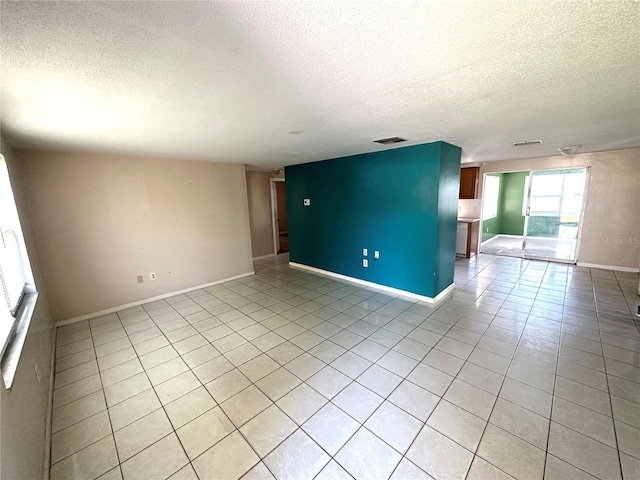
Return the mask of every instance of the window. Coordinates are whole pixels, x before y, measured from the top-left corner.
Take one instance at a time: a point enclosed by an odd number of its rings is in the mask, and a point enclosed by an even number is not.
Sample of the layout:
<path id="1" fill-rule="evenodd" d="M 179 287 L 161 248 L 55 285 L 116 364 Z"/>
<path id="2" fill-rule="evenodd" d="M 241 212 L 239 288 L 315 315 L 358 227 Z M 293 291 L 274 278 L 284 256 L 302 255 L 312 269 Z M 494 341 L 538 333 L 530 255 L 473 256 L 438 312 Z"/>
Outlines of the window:
<path id="1" fill-rule="evenodd" d="M 542 172 L 534 174 L 534 180 L 531 185 L 530 216 L 545 216 L 565 218 L 569 220 L 578 218 L 582 207 L 582 201 L 586 172 L 585 168 L 576 170 L 567 170 L 555 172 Z M 528 175 L 525 185 L 525 205 L 529 182 Z M 527 206 L 523 205 L 523 216 Z"/>
<path id="2" fill-rule="evenodd" d="M 20 319 L 21 309 L 28 294 L 35 292 L 34 283 L 21 229 L 14 198 L 4 157 L 0 154 L 0 357 L 4 354 Z"/>
<path id="3" fill-rule="evenodd" d="M 491 219 L 497 216 L 499 199 L 500 181 L 500 176 L 488 175 L 485 178 L 485 182 L 483 196 L 483 220 Z"/>

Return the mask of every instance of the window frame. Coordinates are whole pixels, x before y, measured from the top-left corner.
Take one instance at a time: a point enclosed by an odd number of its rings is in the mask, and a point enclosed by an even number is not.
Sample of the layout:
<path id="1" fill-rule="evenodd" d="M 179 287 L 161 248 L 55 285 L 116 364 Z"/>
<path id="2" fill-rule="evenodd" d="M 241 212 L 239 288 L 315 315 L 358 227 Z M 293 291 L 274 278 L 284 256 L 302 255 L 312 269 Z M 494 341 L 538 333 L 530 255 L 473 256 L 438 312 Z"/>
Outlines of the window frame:
<path id="1" fill-rule="evenodd" d="M 482 212 L 482 220 L 484 221 L 492 219 L 497 217 L 499 208 L 500 198 L 501 177 L 497 175 L 487 174 L 486 173 L 485 178 L 484 187 L 482 197 L 483 195 Z M 495 192 L 495 208 L 492 208 L 490 213 L 487 210 L 487 206 L 488 202 L 494 200 L 489 198 L 489 194 L 494 192 L 494 188 L 489 185 L 490 180 L 496 179 Z"/>
<path id="2" fill-rule="evenodd" d="M 2 244 L 0 248 L 4 248 L 4 239 L 7 234 L 14 236 L 17 249 L 17 259 L 24 284 L 17 300 L 11 306 L 3 298 L 0 314 L 0 353 L 2 376 L 7 389 L 11 388 L 33 313 L 38 295 L 35 284 L 18 212 L 14 191 L 11 184 L 11 177 L 8 164 L 4 157 L 0 152 L 0 175 L 7 178 L 2 178 L 2 182 L 8 184 L 7 206 L 0 197 L 0 208 L 9 208 L 9 216 L 15 217 L 9 222 L 10 228 L 0 232 Z M 0 291 L 0 295 L 6 296 L 4 291 Z M 0 282 L 0 289 L 4 290 L 3 286 Z"/>

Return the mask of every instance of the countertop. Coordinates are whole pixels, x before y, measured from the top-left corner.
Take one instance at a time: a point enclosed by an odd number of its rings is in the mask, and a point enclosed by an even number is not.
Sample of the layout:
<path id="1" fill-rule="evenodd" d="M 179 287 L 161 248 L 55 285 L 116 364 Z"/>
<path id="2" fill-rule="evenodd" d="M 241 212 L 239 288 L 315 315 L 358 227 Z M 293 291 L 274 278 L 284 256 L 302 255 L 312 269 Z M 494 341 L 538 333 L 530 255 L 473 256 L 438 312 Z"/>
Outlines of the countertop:
<path id="1" fill-rule="evenodd" d="M 457 220 L 458 223 L 470 223 L 479 222 L 480 220 L 480 218 L 461 217 L 458 217 Z"/>

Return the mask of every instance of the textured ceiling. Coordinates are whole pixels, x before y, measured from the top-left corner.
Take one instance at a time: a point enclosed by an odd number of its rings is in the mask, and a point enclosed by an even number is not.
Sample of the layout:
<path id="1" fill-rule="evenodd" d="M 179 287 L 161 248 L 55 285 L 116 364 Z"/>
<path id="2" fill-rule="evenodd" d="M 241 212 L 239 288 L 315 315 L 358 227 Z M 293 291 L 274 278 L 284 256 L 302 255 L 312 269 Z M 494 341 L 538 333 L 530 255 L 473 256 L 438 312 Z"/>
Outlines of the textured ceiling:
<path id="1" fill-rule="evenodd" d="M 599 2 L 521 1 L 504 2 L 403 1 L 327 2 L 1 2 L 2 131 L 17 148 L 113 152 L 245 163 L 268 168 L 390 148 L 372 143 L 372 139 L 399 135 L 414 143 L 442 140 L 461 146 L 467 162 L 556 155 L 558 147 L 580 144 L 585 152 L 640 146 L 640 5 L 634 1 Z M 511 142 L 543 138 L 543 145 L 512 148 Z"/>

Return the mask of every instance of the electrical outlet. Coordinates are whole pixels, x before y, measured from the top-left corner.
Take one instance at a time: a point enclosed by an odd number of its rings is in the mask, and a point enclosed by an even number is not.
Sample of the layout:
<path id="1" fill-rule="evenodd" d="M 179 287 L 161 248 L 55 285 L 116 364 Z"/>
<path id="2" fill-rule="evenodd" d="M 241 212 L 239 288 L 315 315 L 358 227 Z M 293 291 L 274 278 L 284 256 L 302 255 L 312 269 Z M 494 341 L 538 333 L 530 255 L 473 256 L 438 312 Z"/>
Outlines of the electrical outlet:
<path id="1" fill-rule="evenodd" d="M 157 279 L 157 276 L 155 272 L 153 272 L 149 274 L 151 282 L 152 281 L 153 281 Z"/>
<path id="2" fill-rule="evenodd" d="M 363 267 L 367 268 L 368 266 L 368 261 L 367 259 L 363 259 L 362 263 L 363 265 Z"/>
<path id="3" fill-rule="evenodd" d="M 309 199 L 303 199 L 303 205 L 306 206 L 310 206 L 311 204 L 311 200 Z"/>
<path id="4" fill-rule="evenodd" d="M 368 255 L 368 251 L 365 247 L 362 251 L 362 255 L 365 256 L 367 256 Z"/>
<path id="5" fill-rule="evenodd" d="M 375 251 L 374 254 L 374 259 L 379 259 L 380 257 L 380 253 L 379 251 Z"/>
<path id="6" fill-rule="evenodd" d="M 35 366 L 35 371 L 36 377 L 38 381 L 38 383 L 41 383 L 41 374 L 39 370 L 39 367 L 36 361 Z"/>

